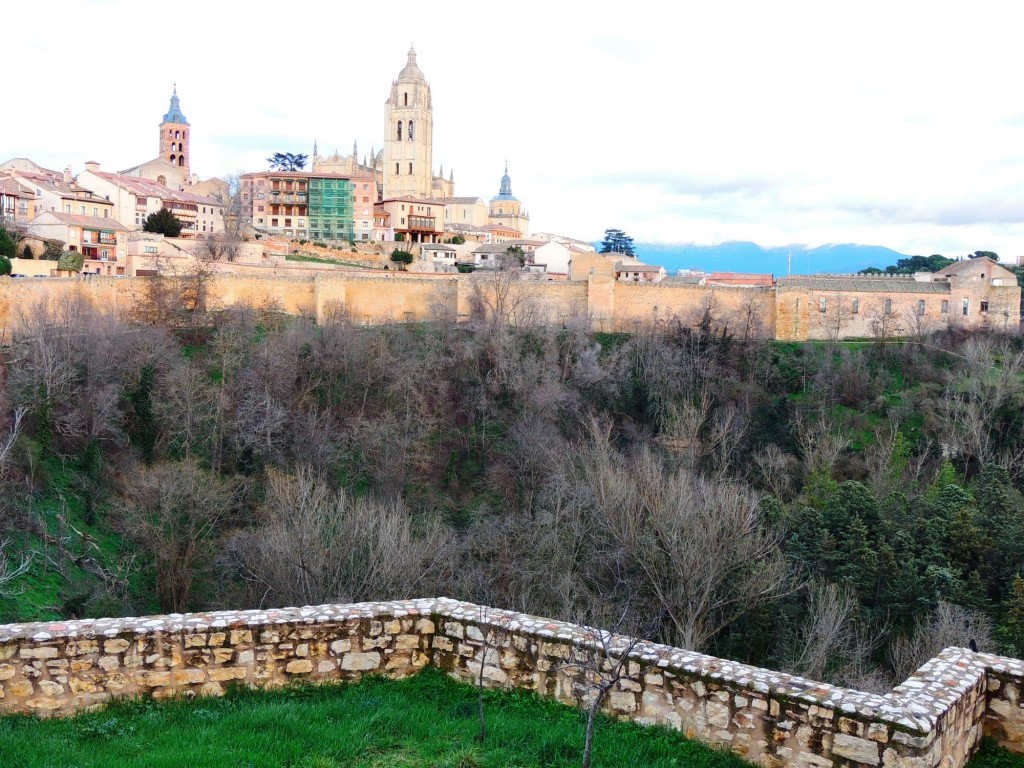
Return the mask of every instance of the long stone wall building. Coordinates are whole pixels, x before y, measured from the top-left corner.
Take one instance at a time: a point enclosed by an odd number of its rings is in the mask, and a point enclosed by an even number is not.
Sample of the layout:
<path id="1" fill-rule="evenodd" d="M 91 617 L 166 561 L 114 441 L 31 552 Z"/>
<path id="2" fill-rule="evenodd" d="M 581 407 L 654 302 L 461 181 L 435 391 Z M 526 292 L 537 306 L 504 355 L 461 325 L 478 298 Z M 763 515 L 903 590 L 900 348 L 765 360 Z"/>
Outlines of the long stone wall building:
<path id="1" fill-rule="evenodd" d="M 641 327 L 669 328 L 678 323 L 692 328 L 706 322 L 739 338 L 769 338 L 793 341 L 914 336 L 945 328 L 1016 332 L 1020 326 L 1021 291 L 1012 272 L 985 258 L 959 263 L 927 279 L 856 277 L 796 277 L 779 279 L 775 285 L 736 285 L 672 279 L 656 283 L 617 280 L 614 262 L 596 254 L 583 254 L 589 269 L 582 275 L 571 262 L 569 281 L 549 281 L 497 271 L 486 274 L 427 274 L 377 271 L 313 270 L 277 275 L 219 273 L 205 284 L 208 307 L 225 308 L 240 302 L 266 303 L 321 321 L 342 313 L 356 323 L 375 324 L 429 320 L 439 317 L 467 320 L 485 312 L 501 312 L 509 322 L 579 323 L 597 331 L 634 331 Z M 74 295 L 119 314 L 130 315 L 143 294 L 143 281 L 157 278 L 0 280 L 0 341 L 17 333 L 19 312 L 40 301 Z"/>

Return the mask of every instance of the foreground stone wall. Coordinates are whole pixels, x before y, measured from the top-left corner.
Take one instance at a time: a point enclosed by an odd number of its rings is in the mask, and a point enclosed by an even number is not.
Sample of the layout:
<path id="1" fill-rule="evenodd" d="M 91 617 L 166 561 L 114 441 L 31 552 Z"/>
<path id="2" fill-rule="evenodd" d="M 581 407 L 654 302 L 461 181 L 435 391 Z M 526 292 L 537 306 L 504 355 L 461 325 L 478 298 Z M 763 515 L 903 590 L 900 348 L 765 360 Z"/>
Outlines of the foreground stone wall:
<path id="1" fill-rule="evenodd" d="M 1024 662 L 952 648 L 935 657 L 889 695 L 858 692 L 650 642 L 634 642 L 587 628 L 440 598 L 396 602 L 0 626 L 0 713 L 70 714 L 120 696 L 218 695 L 231 683 L 273 688 L 295 680 L 344 681 L 375 673 L 400 678 L 432 664 L 469 683 L 482 678 L 488 687 L 523 688 L 574 705 L 586 704 L 594 689 L 586 681 L 624 649 L 629 650 L 624 676 L 611 688 L 603 707 L 614 717 L 674 728 L 693 738 L 729 749 L 768 768 L 822 768 L 863 765 L 891 768 L 961 768 L 986 732 L 1011 749 L 1024 752 Z"/>

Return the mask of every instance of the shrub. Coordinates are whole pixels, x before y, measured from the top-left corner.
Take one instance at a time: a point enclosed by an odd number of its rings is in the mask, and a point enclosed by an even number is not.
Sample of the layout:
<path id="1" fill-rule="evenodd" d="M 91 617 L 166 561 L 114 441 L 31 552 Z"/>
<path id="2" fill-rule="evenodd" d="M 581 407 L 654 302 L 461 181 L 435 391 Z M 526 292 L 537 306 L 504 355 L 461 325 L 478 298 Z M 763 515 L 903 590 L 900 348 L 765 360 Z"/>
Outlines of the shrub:
<path id="1" fill-rule="evenodd" d="M 60 257 L 58 261 L 58 269 L 66 271 L 80 272 L 84 265 L 84 254 L 73 251 L 66 251 Z"/>
<path id="2" fill-rule="evenodd" d="M 401 264 L 407 265 L 413 263 L 414 257 L 412 253 L 408 251 L 397 249 L 395 249 L 392 253 L 390 257 L 392 261 Z"/>
<path id="3" fill-rule="evenodd" d="M 42 258 L 48 260 L 58 260 L 64 251 L 64 245 L 60 240 L 54 239 L 46 239 L 44 242 L 44 252 Z"/>
<path id="4" fill-rule="evenodd" d="M 0 276 L 11 275 L 12 266 L 11 262 L 8 258 L 4 256 L 0 256 Z"/>
<path id="5" fill-rule="evenodd" d="M 16 243 L 6 229 L 0 227 L 0 256 L 7 258 L 13 258 L 16 254 Z"/>

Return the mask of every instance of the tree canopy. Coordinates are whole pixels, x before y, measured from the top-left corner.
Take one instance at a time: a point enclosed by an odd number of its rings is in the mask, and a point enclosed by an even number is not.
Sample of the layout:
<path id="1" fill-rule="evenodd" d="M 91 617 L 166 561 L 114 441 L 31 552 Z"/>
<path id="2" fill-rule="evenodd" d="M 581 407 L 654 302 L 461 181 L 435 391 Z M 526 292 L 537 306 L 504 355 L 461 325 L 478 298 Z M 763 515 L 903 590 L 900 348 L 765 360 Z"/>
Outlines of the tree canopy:
<path id="1" fill-rule="evenodd" d="M 601 244 L 599 253 L 617 253 L 632 257 L 636 256 L 633 246 L 633 239 L 627 235 L 622 230 L 614 229 L 606 229 L 604 239 Z"/>
<path id="2" fill-rule="evenodd" d="M 0 257 L 13 258 L 16 254 L 16 243 L 14 239 L 5 228 L 0 227 Z"/>
<path id="3" fill-rule="evenodd" d="M 899 259 L 895 265 L 889 265 L 883 269 L 872 267 L 860 270 L 860 274 L 913 274 L 917 272 L 935 272 L 953 263 L 954 260 L 938 254 L 934 254 L 926 257 L 917 255 Z"/>
<path id="4" fill-rule="evenodd" d="M 298 154 L 278 152 L 267 158 L 271 170 L 290 171 L 297 171 L 301 170 L 305 167 L 308 155 L 304 154 Z"/>
<path id="5" fill-rule="evenodd" d="M 142 229 L 147 232 L 163 234 L 167 237 L 175 237 L 179 236 L 182 229 L 182 222 L 168 209 L 163 208 L 158 211 L 147 216 Z"/>

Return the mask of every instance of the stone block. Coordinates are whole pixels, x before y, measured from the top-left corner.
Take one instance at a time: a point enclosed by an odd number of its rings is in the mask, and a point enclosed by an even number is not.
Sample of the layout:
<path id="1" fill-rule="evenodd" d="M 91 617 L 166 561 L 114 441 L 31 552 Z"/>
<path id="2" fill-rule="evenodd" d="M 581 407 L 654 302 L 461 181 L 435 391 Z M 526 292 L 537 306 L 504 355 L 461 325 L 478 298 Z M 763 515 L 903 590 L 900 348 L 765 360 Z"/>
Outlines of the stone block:
<path id="1" fill-rule="evenodd" d="M 845 733 L 837 733 L 834 737 L 832 747 L 833 754 L 857 762 L 873 765 L 879 764 L 879 743 Z"/>
<path id="2" fill-rule="evenodd" d="M 433 634 L 436 630 L 434 622 L 429 619 L 421 618 L 416 622 L 415 629 L 418 634 Z"/>
<path id="3" fill-rule="evenodd" d="M 73 694 L 88 693 L 94 693 L 98 691 L 98 687 L 93 681 L 77 677 L 71 677 L 68 684 L 70 689 Z"/>
<path id="4" fill-rule="evenodd" d="M 342 670 L 357 671 L 367 671 L 376 669 L 380 666 L 381 660 L 381 654 L 376 652 L 368 652 L 366 653 L 351 653 L 347 654 L 343 657 L 340 665 Z"/>
<path id="5" fill-rule="evenodd" d="M 208 677 L 210 681 L 217 682 L 222 682 L 234 680 L 240 680 L 245 679 L 248 673 L 248 669 L 241 667 L 224 667 L 226 668 L 213 669 L 208 672 Z"/>
<path id="6" fill-rule="evenodd" d="M 886 725 L 879 723 L 872 723 L 868 725 L 867 738 L 883 744 L 888 742 L 888 728 Z"/>
<path id="7" fill-rule="evenodd" d="M 10 664 L 0 664 L 0 681 L 4 681 L 10 679 L 16 675 L 16 668 Z"/>
<path id="8" fill-rule="evenodd" d="M 127 651 L 130 646 L 130 641 L 124 638 L 115 638 L 104 641 L 103 646 L 104 653 L 109 654 L 117 654 Z"/>
<path id="9" fill-rule="evenodd" d="M 230 645 L 237 645 L 245 643 L 252 643 L 252 631 L 247 629 L 245 630 L 232 630 L 230 633 Z"/>
<path id="10" fill-rule="evenodd" d="M 31 681 L 27 680 L 21 680 L 7 684 L 7 691 L 11 697 L 22 698 L 31 696 L 34 692 L 34 687 Z"/>
<path id="11" fill-rule="evenodd" d="M 55 658 L 59 655 L 58 648 L 50 646 L 44 646 L 40 647 L 22 647 L 19 651 L 19 656 L 23 659 L 46 659 Z"/>
<path id="12" fill-rule="evenodd" d="M 308 659 L 296 659 L 288 662 L 285 667 L 286 673 L 293 674 L 304 674 L 312 672 L 313 667 L 312 662 Z"/>
<path id="13" fill-rule="evenodd" d="M 330 645 L 331 652 L 337 655 L 339 654 L 348 653 L 352 648 L 352 641 L 349 639 L 334 640 Z"/>
<path id="14" fill-rule="evenodd" d="M 238 653 L 237 662 L 239 664 L 251 664 L 254 662 L 255 658 L 254 652 L 251 650 L 246 650 Z"/>
<path id="15" fill-rule="evenodd" d="M 452 640 L 443 636 L 435 635 L 432 641 L 432 645 L 435 649 L 447 652 L 452 652 L 454 649 L 454 644 Z"/>
<path id="16" fill-rule="evenodd" d="M 214 632 L 209 635 L 208 646 L 213 647 L 223 646 L 227 638 L 227 634 L 223 632 Z"/>
<path id="17" fill-rule="evenodd" d="M 90 654 L 94 654 L 99 652 L 99 644 L 97 640 L 93 639 L 82 639 L 84 640 L 71 641 L 67 643 L 65 650 L 66 656 L 74 656 Z"/>
<path id="18" fill-rule="evenodd" d="M 317 668 L 318 674 L 326 674 L 335 671 L 337 668 L 337 663 L 332 660 L 323 660 L 318 663 Z"/>
<path id="19" fill-rule="evenodd" d="M 174 685 L 189 685 L 202 683 L 206 681 L 206 672 L 201 669 L 176 669 L 172 671 L 172 680 Z"/>
<path id="20" fill-rule="evenodd" d="M 303 658 L 307 657 L 309 654 L 309 647 L 308 643 L 302 643 L 295 646 L 294 654 L 296 657 Z"/>
<path id="21" fill-rule="evenodd" d="M 717 701 L 708 701 L 705 707 L 706 717 L 708 724 L 720 728 L 728 728 L 730 717 L 729 707 L 724 703 Z"/>
<path id="22" fill-rule="evenodd" d="M 65 689 L 60 685 L 52 681 L 47 680 L 39 681 L 38 688 L 40 693 L 45 696 L 50 697 L 59 697 L 65 695 Z"/>
<path id="23" fill-rule="evenodd" d="M 104 656 L 99 658 L 98 662 L 98 666 L 105 671 L 110 672 L 120 667 L 122 662 L 115 656 Z"/>
<path id="24" fill-rule="evenodd" d="M 158 687 L 169 686 L 171 682 L 171 671 L 157 671 L 151 670 L 139 673 L 135 675 L 135 680 L 138 685 L 145 687 Z"/>
<path id="25" fill-rule="evenodd" d="M 391 620 L 383 623 L 383 631 L 387 634 L 395 635 L 402 632 L 402 626 L 400 620 Z"/>
<path id="26" fill-rule="evenodd" d="M 627 691 L 613 691 L 609 692 L 609 705 L 611 709 L 617 712 L 629 713 L 635 711 L 637 707 L 636 697 L 634 693 Z"/>
<path id="27" fill-rule="evenodd" d="M 214 650 L 213 658 L 214 664 L 223 664 L 229 661 L 234 657 L 235 651 L 231 648 L 218 648 Z"/>
<path id="28" fill-rule="evenodd" d="M 455 622 L 448 621 L 443 623 L 443 630 L 444 634 L 450 637 L 461 639 L 464 639 L 464 629 L 462 624 Z"/>

